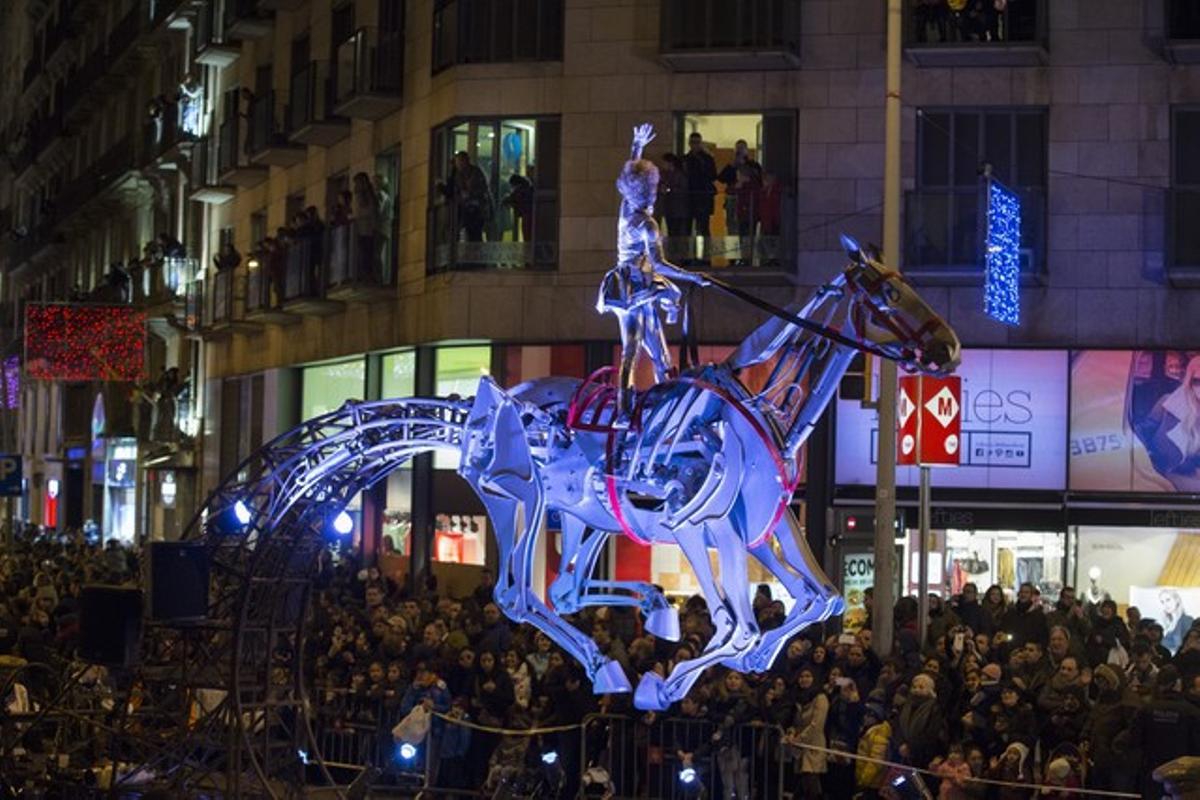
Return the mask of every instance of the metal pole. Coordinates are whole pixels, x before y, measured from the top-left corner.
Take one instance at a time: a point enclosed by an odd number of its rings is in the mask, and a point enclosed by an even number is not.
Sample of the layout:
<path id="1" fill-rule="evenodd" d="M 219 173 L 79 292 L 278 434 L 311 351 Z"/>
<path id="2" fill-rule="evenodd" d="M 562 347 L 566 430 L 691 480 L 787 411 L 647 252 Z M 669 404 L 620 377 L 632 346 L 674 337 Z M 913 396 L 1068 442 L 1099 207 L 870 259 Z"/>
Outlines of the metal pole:
<path id="1" fill-rule="evenodd" d="M 878 401 L 879 428 L 875 509 L 874 584 L 872 616 L 873 634 L 872 642 L 876 652 L 883 657 L 891 653 L 893 636 L 895 516 L 895 459 L 897 370 L 894 361 L 883 359 L 880 370 L 880 387 Z M 885 113 L 885 159 L 883 223 L 883 256 L 885 264 L 898 272 L 900 264 L 901 141 L 901 40 L 903 0 L 888 0 Z"/>
<path id="2" fill-rule="evenodd" d="M 919 526 L 920 541 L 918 549 L 919 555 L 918 604 L 919 608 L 918 633 L 922 648 L 925 642 L 928 623 L 929 587 L 929 578 L 930 498 L 931 493 L 930 478 L 930 468 L 923 465 L 920 469 Z"/>

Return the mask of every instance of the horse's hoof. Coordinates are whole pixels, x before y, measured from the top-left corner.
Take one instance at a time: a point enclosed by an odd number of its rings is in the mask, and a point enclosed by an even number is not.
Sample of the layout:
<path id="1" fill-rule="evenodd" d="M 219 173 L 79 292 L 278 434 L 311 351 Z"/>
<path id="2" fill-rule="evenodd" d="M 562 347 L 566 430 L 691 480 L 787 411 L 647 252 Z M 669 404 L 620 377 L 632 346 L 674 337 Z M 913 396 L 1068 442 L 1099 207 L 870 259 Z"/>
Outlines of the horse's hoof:
<path id="1" fill-rule="evenodd" d="M 678 614 L 675 608 L 670 607 L 653 610 L 645 617 L 644 629 L 656 637 L 669 641 L 678 641 L 680 637 L 680 628 Z"/>
<path id="2" fill-rule="evenodd" d="M 665 682 L 657 673 L 649 672 L 642 676 L 635 693 L 634 704 L 637 709 L 648 711 L 666 711 L 671 705 L 670 699 L 666 697 Z"/>
<path id="3" fill-rule="evenodd" d="M 631 691 L 631 685 L 621 666 L 618 662 L 610 660 L 597 670 L 593 680 L 593 690 L 595 694 L 625 693 Z"/>

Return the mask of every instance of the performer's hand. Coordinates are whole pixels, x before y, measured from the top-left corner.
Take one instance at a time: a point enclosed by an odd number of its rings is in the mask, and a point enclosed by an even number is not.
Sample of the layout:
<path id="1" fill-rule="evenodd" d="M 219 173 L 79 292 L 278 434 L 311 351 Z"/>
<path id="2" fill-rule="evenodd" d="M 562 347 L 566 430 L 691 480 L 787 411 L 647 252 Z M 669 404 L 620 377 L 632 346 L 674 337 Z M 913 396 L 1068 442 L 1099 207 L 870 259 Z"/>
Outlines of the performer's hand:
<path id="1" fill-rule="evenodd" d="M 637 126 L 633 129 L 633 141 L 634 147 L 640 151 L 655 138 L 655 132 L 652 125 L 648 123 Z"/>

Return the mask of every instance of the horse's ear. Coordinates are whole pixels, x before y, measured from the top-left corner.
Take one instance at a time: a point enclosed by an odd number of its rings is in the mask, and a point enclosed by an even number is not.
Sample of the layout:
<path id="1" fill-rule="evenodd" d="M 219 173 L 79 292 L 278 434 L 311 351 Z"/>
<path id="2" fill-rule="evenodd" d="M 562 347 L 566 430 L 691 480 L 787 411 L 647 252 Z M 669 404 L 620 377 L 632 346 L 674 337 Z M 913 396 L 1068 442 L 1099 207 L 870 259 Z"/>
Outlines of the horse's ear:
<path id="1" fill-rule="evenodd" d="M 841 232 L 840 237 L 841 243 L 851 261 L 859 262 L 861 258 L 861 248 L 858 242 L 853 237 Z"/>

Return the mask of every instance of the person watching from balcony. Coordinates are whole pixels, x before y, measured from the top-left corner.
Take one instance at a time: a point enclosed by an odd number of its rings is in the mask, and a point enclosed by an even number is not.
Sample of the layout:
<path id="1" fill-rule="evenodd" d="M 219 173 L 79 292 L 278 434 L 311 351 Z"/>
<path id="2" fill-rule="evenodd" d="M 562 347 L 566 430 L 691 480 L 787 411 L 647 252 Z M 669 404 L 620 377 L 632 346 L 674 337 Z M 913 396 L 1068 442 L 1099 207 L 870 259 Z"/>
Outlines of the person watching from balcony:
<path id="1" fill-rule="evenodd" d="M 714 184 L 718 176 L 714 159 L 705 146 L 702 135 L 698 132 L 692 132 L 689 137 L 689 149 L 683 160 L 688 185 L 690 226 L 685 235 L 695 235 L 707 240 L 710 235 L 710 219 L 713 212 Z M 707 263 L 702 258 L 699 263 Z"/>
<path id="2" fill-rule="evenodd" d="M 162 258 L 182 258 L 186 257 L 186 249 L 180 241 L 168 233 L 164 232 L 158 235 L 157 240 L 157 246 Z"/>
<path id="3" fill-rule="evenodd" d="M 358 171 L 353 177 L 353 223 L 356 242 L 356 266 L 358 274 L 361 278 L 370 280 L 377 272 L 378 251 L 380 240 L 380 200 L 378 194 L 367 173 Z"/>
<path id="4" fill-rule="evenodd" d="M 241 263 L 241 254 L 238 252 L 230 241 L 222 243 L 218 252 L 213 258 L 213 262 L 218 272 L 222 272 L 235 269 Z"/>
<path id="5" fill-rule="evenodd" d="M 682 237 L 687 235 L 689 211 L 688 177 L 682 160 L 676 154 L 668 152 L 661 157 L 660 179 L 657 206 L 667 227 L 667 235 L 671 237 Z"/>
<path id="6" fill-rule="evenodd" d="M 457 220 L 453 235 L 456 239 L 459 230 L 465 230 L 466 242 L 483 242 L 483 230 L 492 216 L 492 203 L 486 177 L 481 169 L 471 162 L 469 155 L 466 151 L 460 151 L 454 155 L 451 173 L 443 186 L 443 190 L 450 201 L 454 204 Z"/>
<path id="7" fill-rule="evenodd" d="M 503 200 L 502 205 L 509 207 L 517 219 L 522 242 L 532 242 L 534 187 L 529 177 L 513 173 L 508 180 L 510 190 Z"/>

